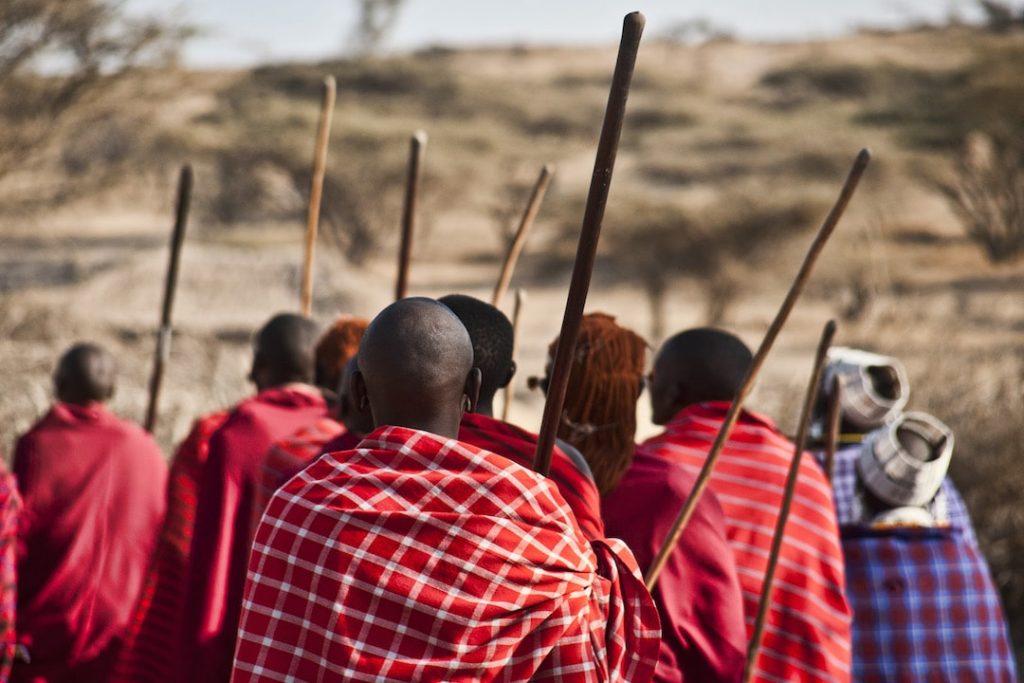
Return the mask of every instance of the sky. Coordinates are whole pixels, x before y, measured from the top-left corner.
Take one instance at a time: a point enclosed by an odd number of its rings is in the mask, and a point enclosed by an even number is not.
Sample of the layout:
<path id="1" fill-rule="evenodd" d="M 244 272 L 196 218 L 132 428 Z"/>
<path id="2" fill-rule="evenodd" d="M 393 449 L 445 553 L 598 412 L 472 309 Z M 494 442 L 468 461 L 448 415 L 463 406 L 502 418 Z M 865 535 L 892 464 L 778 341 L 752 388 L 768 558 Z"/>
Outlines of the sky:
<path id="1" fill-rule="evenodd" d="M 521 44 L 579 44 L 612 43 L 618 38 L 623 14 L 638 9 L 647 14 L 647 35 L 663 34 L 681 21 L 703 18 L 741 38 L 772 41 L 832 37 L 863 27 L 896 27 L 920 20 L 941 21 L 954 11 L 966 18 L 976 17 L 973 0 L 639 0 L 405 0 L 397 22 L 384 47 L 397 52 L 435 45 L 470 46 Z M 204 33 L 185 48 L 186 64 L 202 68 L 251 65 L 269 61 L 300 61 L 343 55 L 350 43 L 358 6 L 356 0 L 127 0 L 128 11 L 141 14 L 156 12 L 180 17 L 202 29 Z"/>

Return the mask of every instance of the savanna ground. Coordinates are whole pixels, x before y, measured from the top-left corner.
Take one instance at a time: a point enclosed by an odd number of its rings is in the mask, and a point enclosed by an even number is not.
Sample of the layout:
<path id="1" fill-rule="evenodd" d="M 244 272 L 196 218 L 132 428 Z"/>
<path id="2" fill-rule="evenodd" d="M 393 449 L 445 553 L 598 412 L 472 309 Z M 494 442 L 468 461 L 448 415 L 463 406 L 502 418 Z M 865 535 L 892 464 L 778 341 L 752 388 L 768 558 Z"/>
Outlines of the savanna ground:
<path id="1" fill-rule="evenodd" d="M 217 72 L 160 71 L 136 74 L 53 133 L 45 163 L 0 179 L 0 377 L 0 436 L 4 450 L 48 406 L 50 373 L 57 354 L 75 339 L 95 339 L 114 349 L 122 366 L 115 410 L 141 420 L 160 299 L 177 168 L 186 159 L 195 165 L 197 182 L 175 313 L 176 330 L 157 436 L 168 452 L 197 414 L 245 397 L 250 334 L 270 313 L 297 308 L 303 218 L 321 75 L 334 73 L 338 88 L 316 280 L 315 316 L 325 324 L 341 311 L 370 317 L 391 299 L 408 134 L 419 127 L 428 130 L 420 224 L 414 252 L 411 293 L 431 296 L 460 291 L 488 298 L 507 239 L 541 164 L 556 163 L 557 175 L 512 285 L 527 289 L 513 419 L 536 429 L 542 400 L 525 389 L 525 376 L 542 371 L 547 345 L 557 332 L 615 51 L 608 49 L 539 49 L 434 50 L 403 57 Z M 963 490 L 1010 614 L 1018 652 L 1024 648 L 1024 471 L 1021 467 L 1024 310 L 1021 263 L 992 264 L 970 239 L 938 186 L 952 179 L 965 135 L 976 129 L 1019 141 L 1024 117 L 1024 36 L 953 28 L 890 34 L 863 34 L 831 42 L 773 45 L 717 41 L 695 47 L 648 40 L 641 50 L 588 309 L 609 311 L 656 343 L 679 328 L 713 322 L 756 345 L 858 148 L 869 145 L 875 161 L 766 368 L 753 404 L 793 431 L 818 332 L 830 316 L 840 321 L 838 341 L 900 356 L 910 368 L 913 408 L 930 411 L 954 427 L 958 443 L 951 475 Z"/>

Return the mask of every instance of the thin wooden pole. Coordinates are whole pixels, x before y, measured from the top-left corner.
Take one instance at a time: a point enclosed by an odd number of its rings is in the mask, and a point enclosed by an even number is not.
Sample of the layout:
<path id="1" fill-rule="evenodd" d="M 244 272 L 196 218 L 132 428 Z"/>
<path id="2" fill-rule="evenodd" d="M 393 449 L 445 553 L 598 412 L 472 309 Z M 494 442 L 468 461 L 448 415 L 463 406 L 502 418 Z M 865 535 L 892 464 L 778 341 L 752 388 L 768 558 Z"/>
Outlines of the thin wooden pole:
<path id="1" fill-rule="evenodd" d="M 504 261 L 492 298 L 492 305 L 499 307 L 507 291 L 516 265 L 525 243 L 527 237 L 535 221 L 554 172 L 554 165 L 547 164 L 542 168 L 532 191 L 527 205 Z"/>
<path id="2" fill-rule="evenodd" d="M 645 16 L 638 11 L 625 15 L 619 49 L 597 151 L 568 295 L 551 374 L 533 468 L 545 477 L 549 471 L 552 452 L 564 404 L 571 367 L 590 283 L 604 213 L 606 205 L 631 82 L 645 21 Z"/>
<path id="3" fill-rule="evenodd" d="M 762 366 L 776 339 L 803 290 L 820 254 L 846 209 L 870 160 L 870 151 L 862 149 L 855 160 L 838 198 L 819 230 L 802 263 L 797 275 L 753 359 L 749 370 L 730 407 L 691 492 L 684 504 L 659 552 L 647 573 L 645 581 L 649 590 L 653 590 L 661 571 L 692 516 L 694 510 L 709 483 L 711 474 L 723 447 L 729 437 L 746 399 L 752 390 Z"/>
<path id="4" fill-rule="evenodd" d="M 515 297 L 512 321 L 513 335 L 513 340 L 512 355 L 514 360 L 519 343 L 519 332 L 522 307 L 526 297 L 525 291 L 518 287 L 515 292 Z M 513 383 L 509 382 L 506 386 L 504 392 L 504 400 L 502 412 L 502 420 L 507 422 L 510 415 L 510 411 L 513 399 Z"/>
<path id="5" fill-rule="evenodd" d="M 308 208 L 302 278 L 301 301 L 301 314 L 308 317 L 312 311 L 314 255 L 318 231 L 323 186 L 324 182 L 332 116 L 336 97 L 336 84 L 333 76 L 328 75 L 323 79 L 324 90 L 315 146 L 313 171 L 312 175 Z"/>
<path id="6" fill-rule="evenodd" d="M 172 331 L 172 313 L 177 284 L 181 251 L 186 231 L 193 184 L 193 173 L 190 164 L 184 164 L 180 171 L 174 224 L 171 237 L 169 258 L 165 281 L 160 323 L 149 385 L 149 397 L 144 424 L 145 429 L 152 433 L 155 428 L 159 398 L 165 366 L 169 356 Z"/>
<path id="7" fill-rule="evenodd" d="M 827 405 L 827 415 L 825 439 L 825 472 L 829 482 L 832 483 L 835 469 L 835 458 L 840 438 L 841 408 L 841 385 L 838 375 L 833 378 Z"/>
<path id="8" fill-rule="evenodd" d="M 748 682 L 752 679 L 758 654 L 762 640 L 766 617 L 771 604 L 773 583 L 778 564 L 786 526 L 794 498 L 803 452 L 805 447 L 813 410 L 821 381 L 821 377 L 827 354 L 836 330 L 835 321 L 831 320 L 824 327 L 817 349 L 810 379 L 803 404 L 793 456 L 788 472 L 780 511 L 776 524 L 761 593 L 758 611 L 748 649 L 744 680 Z"/>
<path id="9" fill-rule="evenodd" d="M 419 130 L 411 137 L 409 161 L 402 219 L 402 229 L 395 299 L 399 300 L 407 297 L 408 285 L 408 276 L 412 245 L 415 230 L 416 212 L 420 183 L 420 173 L 422 157 L 428 138 L 426 131 Z"/>

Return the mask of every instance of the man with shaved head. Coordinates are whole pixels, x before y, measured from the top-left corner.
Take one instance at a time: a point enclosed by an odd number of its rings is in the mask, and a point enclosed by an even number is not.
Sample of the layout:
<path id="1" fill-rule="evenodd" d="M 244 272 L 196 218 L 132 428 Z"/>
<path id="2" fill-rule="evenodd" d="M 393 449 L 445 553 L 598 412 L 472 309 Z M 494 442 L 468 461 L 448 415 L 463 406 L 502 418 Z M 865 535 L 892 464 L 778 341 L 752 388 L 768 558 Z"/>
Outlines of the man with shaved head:
<path id="1" fill-rule="evenodd" d="M 19 524 L 17 639 L 29 654 L 15 663 L 11 681 L 106 681 L 138 595 L 164 513 L 167 469 L 156 443 L 144 430 L 113 415 L 104 405 L 114 394 L 116 365 L 110 353 L 94 344 L 76 344 L 61 357 L 54 375 L 56 403 L 32 429 L 17 441 L 12 467 L 25 505 Z"/>
<path id="2" fill-rule="evenodd" d="M 795 499 L 786 529 L 774 585 L 773 597 L 753 681 L 849 681 L 851 656 L 851 612 L 846 598 L 843 560 L 830 486 L 812 457 L 804 457 L 798 474 Z M 678 463 L 696 473 L 701 467 L 752 362 L 752 353 L 739 338 L 720 329 L 702 328 L 684 331 L 667 340 L 656 357 L 651 386 L 653 420 L 667 429 L 640 446 L 640 453 Z M 767 417 L 743 409 L 715 467 L 708 487 L 716 495 L 725 516 L 726 535 L 735 556 L 748 630 L 752 630 L 794 446 Z"/>
<path id="3" fill-rule="evenodd" d="M 229 680 L 253 528 L 253 506 L 265 454 L 274 442 L 327 415 L 327 405 L 321 392 L 313 385 L 317 328 L 312 320 L 293 314 L 279 314 L 270 319 L 256 335 L 251 377 L 259 393 L 237 405 L 221 427 L 210 437 L 208 457 L 198 489 L 196 519 L 190 553 L 182 636 L 177 659 L 179 680 L 191 683 L 224 682 Z"/>
<path id="4" fill-rule="evenodd" d="M 478 680 L 649 681 L 657 653 L 659 632 L 656 609 L 643 587 L 631 556 L 619 542 L 587 542 L 553 483 L 502 457 L 457 440 L 462 416 L 476 405 L 481 382 L 468 332 L 448 308 L 431 299 L 409 298 L 390 305 L 371 323 L 360 346 L 354 384 L 360 407 L 370 411 L 376 428 L 352 451 L 324 454 L 277 491 L 259 525 L 251 559 L 233 681 L 335 681 L 358 680 L 429 681 Z"/>

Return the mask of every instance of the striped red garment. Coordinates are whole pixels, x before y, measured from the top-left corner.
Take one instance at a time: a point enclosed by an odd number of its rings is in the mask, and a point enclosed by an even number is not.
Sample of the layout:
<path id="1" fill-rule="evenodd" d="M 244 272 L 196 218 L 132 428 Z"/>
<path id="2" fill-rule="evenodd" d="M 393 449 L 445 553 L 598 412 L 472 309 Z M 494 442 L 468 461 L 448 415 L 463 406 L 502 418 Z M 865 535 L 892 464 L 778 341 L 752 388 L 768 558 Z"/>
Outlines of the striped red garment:
<path id="1" fill-rule="evenodd" d="M 650 681 L 658 653 L 660 632 L 657 613 L 630 552 L 618 541 L 587 542 L 555 486 L 540 476 L 488 451 L 421 431 L 386 426 L 369 434 L 355 451 L 325 454 L 276 492 L 259 527 L 252 553 L 232 681 L 524 681 Z"/>
<path id="2" fill-rule="evenodd" d="M 173 671 L 186 589 L 188 558 L 195 518 L 196 498 L 199 480 L 207 458 L 210 437 L 226 420 L 228 413 L 222 410 L 196 419 L 189 434 L 179 446 L 170 467 L 167 495 L 167 511 L 154 554 L 124 640 L 111 683 L 161 683 L 170 680 Z"/>
<path id="3" fill-rule="evenodd" d="M 253 498 L 253 514 L 252 529 L 256 529 L 270 499 L 276 490 L 323 452 L 323 446 L 346 432 L 345 427 L 334 419 L 325 417 L 299 429 L 295 434 L 278 441 L 269 450 L 264 460 Z"/>
<path id="4" fill-rule="evenodd" d="M 787 526 L 754 681 L 801 681 L 842 682 L 850 680 L 851 648 L 851 611 L 845 595 L 844 565 L 830 487 L 813 457 L 805 455 L 801 463 L 794 502 Z M 768 419 L 753 412 L 743 411 L 716 465 L 710 484 L 725 514 L 728 540 L 734 551 L 742 591 L 748 635 L 752 632 L 772 540 L 794 447 Z M 696 472 L 702 466 L 730 405 L 719 401 L 686 407 L 668 424 L 664 433 L 645 442 L 640 450 L 681 463 Z"/>

